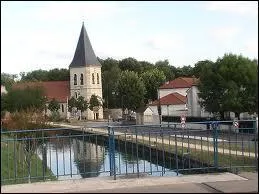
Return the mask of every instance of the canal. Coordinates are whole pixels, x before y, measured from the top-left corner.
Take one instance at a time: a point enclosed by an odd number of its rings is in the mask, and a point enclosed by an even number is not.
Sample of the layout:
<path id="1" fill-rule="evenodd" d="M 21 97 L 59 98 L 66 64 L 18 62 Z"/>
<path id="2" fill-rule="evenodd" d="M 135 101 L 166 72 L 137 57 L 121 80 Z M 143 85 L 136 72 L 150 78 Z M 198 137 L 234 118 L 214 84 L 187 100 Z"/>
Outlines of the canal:
<path id="1" fill-rule="evenodd" d="M 110 176 L 110 164 L 109 157 L 108 138 L 103 136 L 87 134 L 82 135 L 82 133 L 70 130 L 65 132 L 55 131 L 49 132 L 48 137 L 45 139 L 44 146 L 39 145 L 36 151 L 37 155 L 42 159 L 44 164 L 48 166 L 56 177 L 57 176 L 58 180 L 73 179 L 78 179 L 92 177 Z M 149 153 L 146 148 L 140 146 L 136 155 L 136 144 L 121 142 L 116 141 L 115 157 L 116 175 L 122 175 L 137 174 L 138 171 L 140 175 L 157 176 L 177 176 L 174 158 L 173 156 L 167 156 L 162 161 L 160 151 L 152 149 Z M 178 173 L 178 177 L 183 174 Z"/>

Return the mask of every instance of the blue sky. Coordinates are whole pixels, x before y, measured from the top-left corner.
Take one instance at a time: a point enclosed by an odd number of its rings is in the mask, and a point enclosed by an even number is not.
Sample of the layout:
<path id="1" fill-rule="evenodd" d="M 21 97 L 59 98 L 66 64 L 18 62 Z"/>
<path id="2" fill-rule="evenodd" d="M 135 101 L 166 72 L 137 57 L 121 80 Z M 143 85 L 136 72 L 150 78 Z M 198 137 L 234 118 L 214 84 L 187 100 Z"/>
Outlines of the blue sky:
<path id="1" fill-rule="evenodd" d="M 128 57 L 133 57 L 139 60 L 144 60 L 154 63 L 159 60 L 168 59 L 171 65 L 178 67 L 189 65 L 193 66 L 197 61 L 208 59 L 213 61 L 227 53 L 241 54 L 252 59 L 258 59 L 258 1 L 247 2 L 205 1 L 189 2 L 165 1 L 121 2 L 103 1 L 85 2 L 68 1 L 62 2 L 49 1 L 41 2 L 9 2 L 1 1 L 1 72 L 14 73 L 26 72 L 38 69 L 68 68 L 73 58 L 83 20 L 96 55 L 102 58 L 112 57 L 119 60 Z"/>

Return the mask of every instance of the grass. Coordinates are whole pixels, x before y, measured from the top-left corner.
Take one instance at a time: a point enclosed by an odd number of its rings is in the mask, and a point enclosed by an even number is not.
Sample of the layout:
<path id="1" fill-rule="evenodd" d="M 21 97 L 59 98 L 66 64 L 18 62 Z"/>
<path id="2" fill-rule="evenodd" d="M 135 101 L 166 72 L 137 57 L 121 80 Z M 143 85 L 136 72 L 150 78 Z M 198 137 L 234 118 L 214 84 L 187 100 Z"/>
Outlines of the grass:
<path id="1" fill-rule="evenodd" d="M 240 172 L 241 171 L 254 171 L 256 163 L 255 158 L 251 157 L 242 156 L 230 155 L 227 153 L 218 153 L 218 167 L 225 168 L 233 169 L 238 168 Z M 178 153 L 177 154 L 179 159 L 181 159 L 183 154 L 184 153 L 188 153 L 188 148 L 184 147 L 183 148 L 181 143 L 177 143 L 177 153 L 176 150 L 176 146 L 166 144 L 162 145 L 162 143 L 156 142 L 150 142 L 146 140 L 142 139 L 143 140 L 138 140 L 138 144 L 143 144 L 149 147 L 152 145 L 159 150 L 165 150 L 163 151 L 174 154 Z M 203 167 L 207 166 L 208 165 L 214 166 L 214 153 L 210 151 L 206 150 L 201 150 L 190 148 L 189 151 L 190 155 L 190 159 L 198 161 L 205 165 Z M 131 138 L 126 140 L 131 142 L 136 143 L 136 139 L 135 138 Z M 123 136 L 119 136 L 119 139 L 125 141 L 125 137 L 122 135 Z M 203 142 L 202 142 L 204 146 L 208 146 L 208 142 L 207 141 Z M 213 146 L 213 142 L 209 142 L 209 146 Z M 171 137 L 170 142 L 175 140 Z M 249 167 L 243 167 L 245 166 L 251 166 Z M 166 138 L 169 139 L 169 137 Z"/>
<path id="2" fill-rule="evenodd" d="M 243 144 L 243 146 L 241 142 L 237 142 L 233 141 L 233 142 L 226 141 L 224 142 L 218 142 L 218 148 L 234 150 L 235 151 L 242 151 L 246 152 L 255 153 L 255 143 L 253 142 L 244 141 Z M 201 144 L 206 146 L 208 145 L 208 141 L 204 140 L 193 139 L 189 139 L 189 143 L 192 144 L 202 145 Z M 181 142 L 188 143 L 188 138 L 184 137 L 185 138 L 179 138 L 178 136 L 177 141 Z M 209 142 L 209 145 L 212 146 L 213 146 L 213 142 Z M 258 144 L 257 146 L 257 151 L 258 149 Z"/>
<path id="3" fill-rule="evenodd" d="M 22 148 L 22 144 L 19 142 L 9 141 L 5 141 L 3 140 L 9 137 L 5 135 L 2 135 L 1 138 L 1 185 L 15 184 L 24 183 L 28 183 L 28 168 L 26 164 L 24 159 L 25 157 L 24 151 Z M 35 154 L 34 153 L 31 159 L 31 182 L 37 182 L 47 180 L 56 180 L 56 178 L 53 174 L 49 168 L 47 168 L 45 173 L 43 173 L 43 167 L 42 160 Z"/>

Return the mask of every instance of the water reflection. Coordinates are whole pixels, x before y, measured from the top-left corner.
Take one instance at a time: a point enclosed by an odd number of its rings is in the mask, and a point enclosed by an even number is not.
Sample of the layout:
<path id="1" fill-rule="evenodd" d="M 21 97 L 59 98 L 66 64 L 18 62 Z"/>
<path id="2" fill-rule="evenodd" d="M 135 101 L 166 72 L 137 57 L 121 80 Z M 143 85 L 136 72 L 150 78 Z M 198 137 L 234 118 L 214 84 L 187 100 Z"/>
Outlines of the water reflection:
<path id="1" fill-rule="evenodd" d="M 59 180 L 70 179 L 70 178 L 77 179 L 90 177 L 105 176 L 109 176 L 109 171 L 110 169 L 108 148 L 104 145 L 104 141 L 97 140 L 97 135 L 93 138 L 84 138 L 84 142 L 82 137 L 63 137 L 51 138 L 45 141 L 45 146 L 38 146 L 37 152 L 39 156 L 43 161 L 51 170 L 53 174 L 57 176 Z M 137 173 L 137 169 L 141 173 L 152 172 L 152 175 L 156 175 L 160 176 L 162 172 L 154 172 L 157 171 L 162 171 L 162 166 L 152 163 L 147 160 L 140 158 L 133 157 L 133 155 L 129 153 L 120 152 L 116 151 L 115 154 L 116 159 L 115 162 L 116 173 L 118 174 Z M 171 171 L 165 173 L 164 176 L 174 176 L 177 174 Z"/>

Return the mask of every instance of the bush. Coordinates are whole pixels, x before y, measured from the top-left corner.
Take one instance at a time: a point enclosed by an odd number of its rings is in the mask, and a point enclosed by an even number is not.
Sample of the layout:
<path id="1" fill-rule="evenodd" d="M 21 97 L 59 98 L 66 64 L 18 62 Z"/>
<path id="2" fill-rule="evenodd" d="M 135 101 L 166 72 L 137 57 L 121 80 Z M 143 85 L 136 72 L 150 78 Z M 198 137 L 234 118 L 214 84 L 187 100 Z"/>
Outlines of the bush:
<path id="1" fill-rule="evenodd" d="M 50 120 L 56 122 L 61 120 L 60 113 L 58 111 L 54 111 L 51 113 Z"/>
<path id="2" fill-rule="evenodd" d="M 29 108 L 29 109 L 18 112 L 17 111 L 10 114 L 7 120 L 3 124 L 3 128 L 9 130 L 27 130 L 40 128 L 44 128 L 49 127 L 46 123 L 46 120 L 44 114 L 39 110 L 33 108 Z"/>

